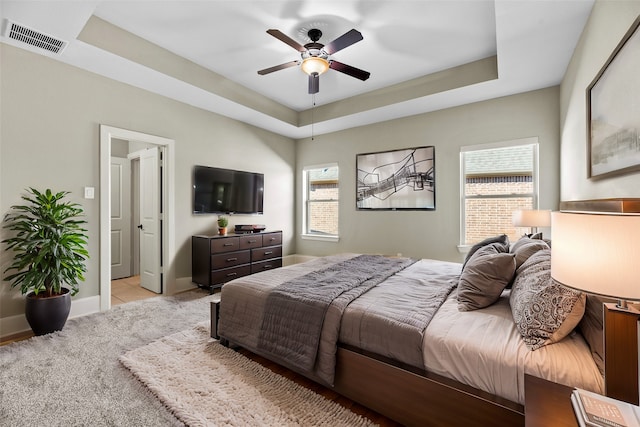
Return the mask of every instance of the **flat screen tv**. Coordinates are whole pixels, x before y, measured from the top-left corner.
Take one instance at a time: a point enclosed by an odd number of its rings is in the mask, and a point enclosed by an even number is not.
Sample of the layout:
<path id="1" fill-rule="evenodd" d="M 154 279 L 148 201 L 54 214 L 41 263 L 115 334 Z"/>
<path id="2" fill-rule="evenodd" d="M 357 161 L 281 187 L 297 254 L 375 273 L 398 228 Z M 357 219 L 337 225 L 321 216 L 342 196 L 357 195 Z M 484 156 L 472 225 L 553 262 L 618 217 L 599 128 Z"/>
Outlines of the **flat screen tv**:
<path id="1" fill-rule="evenodd" d="M 198 214 L 263 214 L 264 174 L 203 166 L 194 166 L 193 173 L 193 213 Z"/>

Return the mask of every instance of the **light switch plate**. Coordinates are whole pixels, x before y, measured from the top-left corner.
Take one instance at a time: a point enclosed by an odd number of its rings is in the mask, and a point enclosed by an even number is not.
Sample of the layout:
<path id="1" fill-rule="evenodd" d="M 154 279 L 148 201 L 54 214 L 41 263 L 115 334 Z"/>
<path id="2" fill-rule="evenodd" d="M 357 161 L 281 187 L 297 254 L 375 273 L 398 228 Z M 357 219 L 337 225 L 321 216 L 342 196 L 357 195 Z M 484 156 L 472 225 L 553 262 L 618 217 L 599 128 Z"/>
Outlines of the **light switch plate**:
<path id="1" fill-rule="evenodd" d="M 95 195 L 95 191 L 94 187 L 84 187 L 84 198 L 87 199 L 94 199 Z"/>

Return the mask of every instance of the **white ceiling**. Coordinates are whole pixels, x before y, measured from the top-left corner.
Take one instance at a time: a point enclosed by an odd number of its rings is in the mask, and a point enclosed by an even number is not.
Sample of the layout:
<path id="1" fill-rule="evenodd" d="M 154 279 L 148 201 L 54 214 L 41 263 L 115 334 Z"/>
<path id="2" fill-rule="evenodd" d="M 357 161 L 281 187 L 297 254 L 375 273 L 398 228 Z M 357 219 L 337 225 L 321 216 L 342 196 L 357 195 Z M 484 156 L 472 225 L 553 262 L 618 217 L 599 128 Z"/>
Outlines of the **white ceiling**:
<path id="1" fill-rule="evenodd" d="M 210 0 L 190 1 L 112 0 L 58 1 L 0 0 L 4 42 L 227 116 L 294 138 L 308 137 L 312 127 L 285 120 L 275 110 L 290 110 L 293 116 L 310 109 L 350 98 L 355 104 L 368 93 L 488 57 L 497 56 L 499 78 L 432 94 L 401 99 L 368 110 L 366 105 L 345 115 L 333 116 L 314 125 L 314 133 L 319 134 L 559 84 L 593 5 L 593 0 L 349 0 L 332 1 Z M 135 60 L 78 39 L 92 15 L 215 73 L 217 85 L 240 89 L 239 84 L 277 108 L 257 108 L 230 93 L 192 83 Z M 269 28 L 277 29 L 303 44 L 307 43 L 306 30 L 317 27 L 324 33 L 320 41 L 325 44 L 354 27 L 361 32 L 363 40 L 334 54 L 331 58 L 370 72 L 372 76 L 364 82 L 333 70 L 320 76 L 320 92 L 313 97 L 307 93 L 307 76 L 295 67 L 260 76 L 257 70 L 300 58 L 297 51 L 266 33 Z M 69 45 L 59 56 L 4 38 L 5 18 L 68 41 Z M 153 53 L 139 51 L 140 58 Z"/>

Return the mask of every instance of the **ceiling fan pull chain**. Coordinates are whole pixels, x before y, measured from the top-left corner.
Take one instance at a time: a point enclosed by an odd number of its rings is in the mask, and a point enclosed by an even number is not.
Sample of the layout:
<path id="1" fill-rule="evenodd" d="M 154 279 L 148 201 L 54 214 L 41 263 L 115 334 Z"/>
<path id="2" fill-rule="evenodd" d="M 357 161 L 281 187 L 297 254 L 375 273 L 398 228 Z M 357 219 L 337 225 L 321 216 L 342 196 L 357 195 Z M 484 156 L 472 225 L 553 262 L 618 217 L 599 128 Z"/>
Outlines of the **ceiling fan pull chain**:
<path id="1" fill-rule="evenodd" d="M 315 94 L 316 93 L 312 94 L 312 100 L 311 119 L 311 139 L 313 142 L 314 138 L 314 112 L 316 103 L 315 100 Z"/>

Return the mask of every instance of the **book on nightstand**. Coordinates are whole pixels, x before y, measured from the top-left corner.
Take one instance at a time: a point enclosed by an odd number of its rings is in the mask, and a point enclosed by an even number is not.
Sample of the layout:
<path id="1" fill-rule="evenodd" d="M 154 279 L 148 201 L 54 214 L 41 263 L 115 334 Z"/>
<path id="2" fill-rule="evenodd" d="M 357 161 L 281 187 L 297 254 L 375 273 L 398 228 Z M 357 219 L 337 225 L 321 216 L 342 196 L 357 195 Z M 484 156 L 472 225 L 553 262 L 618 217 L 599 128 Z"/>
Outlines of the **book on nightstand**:
<path id="1" fill-rule="evenodd" d="M 576 388 L 572 393 L 571 401 L 578 421 L 581 427 L 640 427 L 640 407 L 632 404 L 600 395 L 599 394 Z"/>

